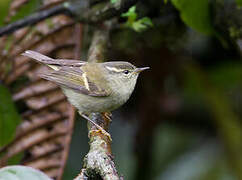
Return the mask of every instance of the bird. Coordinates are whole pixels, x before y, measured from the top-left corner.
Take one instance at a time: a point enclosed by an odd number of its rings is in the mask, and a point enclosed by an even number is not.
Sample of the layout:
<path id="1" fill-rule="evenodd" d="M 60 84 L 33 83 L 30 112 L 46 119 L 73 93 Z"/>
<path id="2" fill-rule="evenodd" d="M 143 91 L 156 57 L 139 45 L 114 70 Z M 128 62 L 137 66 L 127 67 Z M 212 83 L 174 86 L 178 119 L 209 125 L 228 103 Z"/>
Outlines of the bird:
<path id="1" fill-rule="evenodd" d="M 111 136 L 99 125 L 90 119 L 88 115 L 93 112 L 110 112 L 122 106 L 129 98 L 134 90 L 138 76 L 143 71 L 150 68 L 148 67 L 138 68 L 126 61 L 112 61 L 100 63 L 82 61 L 78 60 L 64 59 L 54 59 L 32 50 L 28 50 L 21 54 L 30 58 L 31 58 L 37 62 L 48 66 L 50 69 L 39 74 L 40 77 L 55 83 L 60 86 L 68 100 L 78 111 L 81 116 L 89 121 L 97 127 L 100 131 L 111 139 Z"/>

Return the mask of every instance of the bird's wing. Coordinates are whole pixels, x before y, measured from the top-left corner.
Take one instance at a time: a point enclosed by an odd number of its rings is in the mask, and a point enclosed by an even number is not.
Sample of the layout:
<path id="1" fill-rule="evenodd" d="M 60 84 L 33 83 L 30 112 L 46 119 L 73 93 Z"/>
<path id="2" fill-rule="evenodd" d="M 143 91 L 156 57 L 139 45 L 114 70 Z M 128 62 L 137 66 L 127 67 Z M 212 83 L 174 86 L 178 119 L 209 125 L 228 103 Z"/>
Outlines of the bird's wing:
<path id="1" fill-rule="evenodd" d="M 99 87 L 95 84 L 89 80 L 85 73 L 79 68 L 81 67 L 63 67 L 56 71 L 54 70 L 49 70 L 48 73 L 46 73 L 40 74 L 41 77 L 45 79 L 49 80 L 56 83 L 60 85 L 74 90 L 79 93 L 81 93 L 87 95 L 99 97 L 109 96 L 110 94 L 108 91 L 103 89 L 104 88 Z"/>
<path id="2" fill-rule="evenodd" d="M 32 58 L 38 62 L 46 65 L 53 69 L 48 71 L 41 74 L 39 75 L 43 78 L 49 80 L 58 84 L 65 87 L 70 88 L 76 91 L 76 92 L 92 96 L 108 96 L 110 93 L 99 87 L 89 80 L 85 73 L 79 68 L 84 65 L 86 62 L 77 60 L 55 59 L 49 57 L 34 51 L 28 50 L 29 51 L 25 51 L 22 55 Z"/>

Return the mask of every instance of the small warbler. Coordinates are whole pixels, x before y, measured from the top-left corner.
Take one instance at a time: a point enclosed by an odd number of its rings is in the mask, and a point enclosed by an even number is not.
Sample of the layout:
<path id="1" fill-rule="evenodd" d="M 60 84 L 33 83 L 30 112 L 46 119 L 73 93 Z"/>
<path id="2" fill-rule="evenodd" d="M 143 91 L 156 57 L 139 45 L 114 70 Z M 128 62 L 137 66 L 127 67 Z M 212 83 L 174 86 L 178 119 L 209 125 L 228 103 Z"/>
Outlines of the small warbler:
<path id="1" fill-rule="evenodd" d="M 40 73 L 40 77 L 53 82 L 59 85 L 62 89 L 64 93 L 67 97 L 70 103 L 76 107 L 80 115 L 92 123 L 100 130 L 105 134 L 110 137 L 110 135 L 100 126 L 91 120 L 87 115 L 92 112 L 109 112 L 116 109 L 122 105 L 128 100 L 134 89 L 139 73 L 144 70 L 149 69 L 149 67 L 137 68 L 129 62 L 121 61 L 116 61 L 100 63 L 92 63 L 76 60 L 58 59 L 54 59 L 34 51 L 28 50 L 23 53 L 22 55 L 32 58 L 38 62 L 46 65 L 52 68 L 48 71 L 41 74 Z"/>

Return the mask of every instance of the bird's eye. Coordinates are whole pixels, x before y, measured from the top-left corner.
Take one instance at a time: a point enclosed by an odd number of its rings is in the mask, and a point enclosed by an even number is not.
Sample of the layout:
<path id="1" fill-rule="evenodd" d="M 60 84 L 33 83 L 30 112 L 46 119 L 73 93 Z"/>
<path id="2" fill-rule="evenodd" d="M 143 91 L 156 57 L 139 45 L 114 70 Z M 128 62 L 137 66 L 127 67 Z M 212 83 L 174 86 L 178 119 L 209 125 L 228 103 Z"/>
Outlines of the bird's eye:
<path id="1" fill-rule="evenodd" d="M 124 70 L 123 73 L 125 74 L 129 74 L 131 72 L 128 70 Z"/>

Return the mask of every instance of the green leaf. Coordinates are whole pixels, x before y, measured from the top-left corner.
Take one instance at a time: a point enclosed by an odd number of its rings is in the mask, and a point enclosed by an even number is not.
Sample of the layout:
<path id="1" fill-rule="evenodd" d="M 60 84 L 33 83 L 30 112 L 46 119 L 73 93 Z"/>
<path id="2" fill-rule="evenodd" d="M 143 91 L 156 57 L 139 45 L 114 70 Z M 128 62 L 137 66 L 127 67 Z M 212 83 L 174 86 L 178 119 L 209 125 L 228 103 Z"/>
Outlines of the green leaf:
<path id="1" fill-rule="evenodd" d="M 4 24 L 4 20 L 8 13 L 9 8 L 11 3 L 11 0 L 1 0 L 0 3 L 0 26 L 3 26 Z"/>
<path id="2" fill-rule="evenodd" d="M 141 21 L 141 23 L 146 25 L 149 26 L 153 26 L 153 24 L 150 18 L 147 17 L 144 17 L 138 21 Z"/>
<path id="3" fill-rule="evenodd" d="M 121 17 L 128 17 L 128 21 L 132 21 L 131 20 L 135 21 L 137 17 L 137 15 L 135 11 L 136 11 L 136 6 L 131 6 L 133 7 L 129 8 L 128 12 L 124 13 L 121 14 Z"/>
<path id="4" fill-rule="evenodd" d="M 2 85 L 0 85 L 0 147 L 1 147 L 7 144 L 11 141 L 12 141 L 15 136 L 15 131 L 18 124 L 20 123 L 21 119 L 16 109 L 10 93 L 7 88 Z"/>
<path id="5" fill-rule="evenodd" d="M 143 18 L 138 20 L 134 22 L 133 22 L 132 26 L 135 31 L 140 32 L 141 32 L 147 29 L 148 27 L 153 26 L 153 24 L 151 20 L 147 17 L 145 17 Z"/>
<path id="6" fill-rule="evenodd" d="M 214 32 L 213 26 L 212 26 L 209 8 L 209 4 L 210 0 L 171 0 L 171 1 L 174 5 L 180 12 L 181 19 L 183 20 L 185 24 L 198 31 L 207 35 L 212 35 Z"/>
<path id="7" fill-rule="evenodd" d="M 131 6 L 133 7 L 130 7 L 128 12 L 131 13 L 135 13 L 136 9 L 136 6 Z"/>
<path id="8" fill-rule="evenodd" d="M 138 20 L 136 20 L 137 16 L 136 10 L 136 6 L 132 6 L 128 11 L 128 12 L 122 14 L 121 16 L 124 17 L 128 17 L 128 19 L 126 23 L 125 22 L 125 26 L 133 29 L 137 32 L 141 32 L 145 30 L 150 26 L 153 26 L 153 24 L 149 17 L 144 17 Z"/>
<path id="9" fill-rule="evenodd" d="M 135 31 L 140 32 L 144 31 L 146 29 L 146 25 L 145 25 L 141 23 L 139 22 L 141 21 L 138 21 L 134 22 L 132 26 Z"/>
<path id="10" fill-rule="evenodd" d="M 49 177 L 42 172 L 38 170 L 31 167 L 24 166 L 20 166 L 19 165 L 15 166 L 8 166 L 1 169 L 0 170 L 0 180 L 52 180 Z"/>

